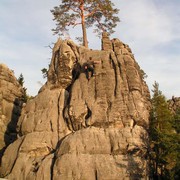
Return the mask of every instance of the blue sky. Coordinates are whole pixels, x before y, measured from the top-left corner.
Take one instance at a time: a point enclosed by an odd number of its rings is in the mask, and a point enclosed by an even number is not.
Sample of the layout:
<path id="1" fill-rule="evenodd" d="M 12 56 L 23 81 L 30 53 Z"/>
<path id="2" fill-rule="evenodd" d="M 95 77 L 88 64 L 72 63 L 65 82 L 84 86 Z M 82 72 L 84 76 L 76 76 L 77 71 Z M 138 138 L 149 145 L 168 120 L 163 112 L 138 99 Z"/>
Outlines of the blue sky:
<path id="1" fill-rule="evenodd" d="M 119 16 L 121 20 L 116 29 L 116 32 L 110 38 L 118 38 L 130 46 L 140 67 L 145 71 L 148 76 L 146 80 L 150 90 L 152 89 L 152 84 L 156 81 L 160 84 L 160 89 L 167 98 L 171 98 L 172 95 L 176 96 L 180 96 L 180 23 L 180 0 L 111 0 L 120 10 Z M 55 27 L 55 23 L 52 21 L 53 17 L 50 12 L 50 9 L 59 4 L 61 0 L 22 0 L 0 0 L 0 62 L 5 64 L 14 71 L 17 78 L 22 73 L 25 79 L 25 86 L 27 87 L 29 95 L 36 95 L 41 85 L 45 81 L 42 77 L 41 68 L 48 67 L 51 57 L 51 49 L 47 47 L 57 40 L 57 36 L 53 36 L 51 29 Z M 100 49 L 100 39 L 91 33 L 92 29 L 88 29 L 89 45 L 91 49 Z M 80 29 L 74 29 L 70 31 L 72 40 L 79 35 Z"/>

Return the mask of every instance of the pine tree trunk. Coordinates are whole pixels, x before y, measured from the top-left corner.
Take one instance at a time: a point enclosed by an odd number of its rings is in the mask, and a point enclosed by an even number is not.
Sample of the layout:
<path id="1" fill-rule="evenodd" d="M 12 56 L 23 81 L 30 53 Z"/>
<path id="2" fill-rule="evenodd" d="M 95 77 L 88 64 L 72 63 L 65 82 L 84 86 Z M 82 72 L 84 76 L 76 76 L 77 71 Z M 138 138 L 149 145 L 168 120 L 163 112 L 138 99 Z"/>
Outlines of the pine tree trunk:
<path id="1" fill-rule="evenodd" d="M 87 49 L 88 48 L 88 44 L 87 35 L 85 22 L 84 7 L 84 1 L 81 1 L 81 3 L 79 7 L 81 11 L 81 21 L 82 25 L 83 39 L 83 47 L 84 45 Z"/>
<path id="2" fill-rule="evenodd" d="M 87 49 L 88 47 L 87 34 L 86 29 L 85 22 L 82 22 L 82 26 L 83 36 L 83 47 L 84 45 Z"/>

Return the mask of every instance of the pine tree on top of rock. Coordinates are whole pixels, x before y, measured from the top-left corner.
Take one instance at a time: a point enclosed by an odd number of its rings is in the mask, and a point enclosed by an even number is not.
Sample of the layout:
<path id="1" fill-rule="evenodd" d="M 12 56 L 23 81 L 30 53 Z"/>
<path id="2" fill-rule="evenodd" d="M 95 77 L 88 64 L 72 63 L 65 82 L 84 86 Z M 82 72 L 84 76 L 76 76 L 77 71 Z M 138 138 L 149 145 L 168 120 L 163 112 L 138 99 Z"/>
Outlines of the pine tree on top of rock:
<path id="1" fill-rule="evenodd" d="M 87 36 L 86 28 L 92 27 L 94 25 L 95 29 L 93 30 L 100 35 L 102 31 L 106 31 L 110 34 L 114 32 L 113 30 L 116 26 L 119 21 L 119 18 L 115 15 L 118 14 L 119 10 L 113 7 L 115 5 L 109 0 L 62 0 L 61 6 L 60 4 L 57 8 L 57 6 L 52 10 L 51 11 L 54 16 L 54 20 L 57 22 L 56 27 L 57 28 L 53 29 L 54 33 L 62 36 L 66 34 L 68 31 L 68 27 L 70 26 L 74 27 L 78 25 L 82 25 L 83 42 L 83 46 L 88 47 L 88 43 Z"/>

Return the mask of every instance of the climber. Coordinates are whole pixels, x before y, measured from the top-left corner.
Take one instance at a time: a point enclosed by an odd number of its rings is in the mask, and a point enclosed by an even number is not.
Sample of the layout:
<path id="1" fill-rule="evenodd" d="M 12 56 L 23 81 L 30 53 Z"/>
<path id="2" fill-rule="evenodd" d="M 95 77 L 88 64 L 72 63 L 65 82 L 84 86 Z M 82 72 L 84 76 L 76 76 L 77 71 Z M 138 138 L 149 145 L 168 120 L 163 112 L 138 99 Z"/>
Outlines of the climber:
<path id="1" fill-rule="evenodd" d="M 87 79 L 89 80 L 94 74 L 94 69 L 91 64 L 92 63 L 84 63 L 82 66 L 82 72 L 85 73 Z"/>

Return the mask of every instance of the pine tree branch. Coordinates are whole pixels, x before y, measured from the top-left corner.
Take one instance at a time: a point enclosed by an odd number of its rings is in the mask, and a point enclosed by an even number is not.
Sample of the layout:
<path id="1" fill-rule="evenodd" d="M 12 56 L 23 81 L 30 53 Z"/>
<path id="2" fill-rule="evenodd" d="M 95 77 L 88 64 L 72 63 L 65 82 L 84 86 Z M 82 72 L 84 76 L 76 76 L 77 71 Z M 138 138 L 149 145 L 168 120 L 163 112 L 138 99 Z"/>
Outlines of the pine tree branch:
<path id="1" fill-rule="evenodd" d="M 80 23 L 76 23 L 72 24 L 73 26 L 73 28 L 77 26 L 78 25 L 82 24 L 81 21 Z"/>
<path id="2" fill-rule="evenodd" d="M 95 14 L 99 9 L 100 8 L 95 8 L 93 11 L 88 14 L 85 15 L 85 19 L 86 18 Z"/>
<path id="3" fill-rule="evenodd" d="M 77 10 L 73 9 L 75 8 L 70 7 L 69 10 L 73 10 L 71 11 L 78 13 L 80 16 L 81 13 Z"/>

